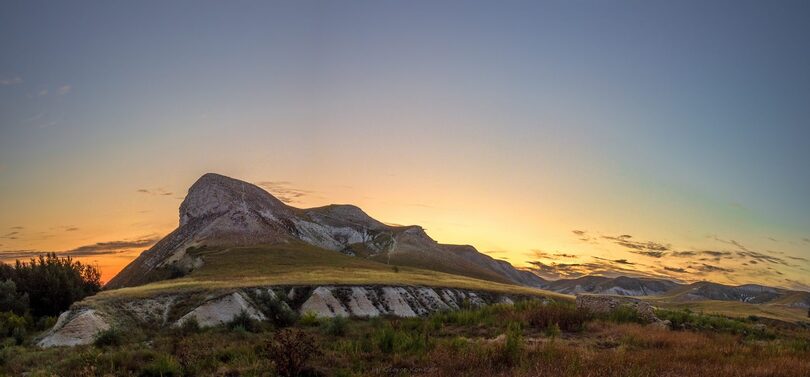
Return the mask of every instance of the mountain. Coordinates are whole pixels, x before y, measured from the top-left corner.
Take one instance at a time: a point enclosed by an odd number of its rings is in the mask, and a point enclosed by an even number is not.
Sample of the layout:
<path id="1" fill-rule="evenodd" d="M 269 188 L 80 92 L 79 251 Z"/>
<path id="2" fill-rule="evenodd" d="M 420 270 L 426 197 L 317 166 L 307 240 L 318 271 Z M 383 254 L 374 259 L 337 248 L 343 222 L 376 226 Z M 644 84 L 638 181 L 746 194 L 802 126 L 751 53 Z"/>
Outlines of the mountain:
<path id="1" fill-rule="evenodd" d="M 695 301 L 702 300 L 735 301 L 754 304 L 774 304 L 802 308 L 810 308 L 810 292 L 796 291 L 753 284 L 730 286 L 704 281 L 678 287 L 664 294 L 670 301 Z"/>
<path id="2" fill-rule="evenodd" d="M 584 276 L 573 279 L 562 279 L 548 282 L 540 287 L 557 293 L 570 294 L 586 293 L 631 296 L 656 296 L 669 302 L 717 301 L 738 302 L 754 304 L 770 304 L 786 306 L 796 308 L 810 308 L 810 292 L 798 291 L 752 284 L 733 286 L 704 281 L 687 284 L 681 284 L 669 280 L 652 278 L 619 276 L 614 278 L 599 276 Z"/>
<path id="3" fill-rule="evenodd" d="M 210 173 L 202 176 L 190 188 L 179 210 L 179 227 L 165 237 L 127 266 L 107 284 L 107 289 L 135 286 L 186 274 L 202 266 L 204 259 L 194 255 L 194 250 L 203 247 L 263 245 L 281 245 L 302 242 L 315 247 L 388 264 L 421 268 L 497 282 L 537 287 L 544 285 L 546 281 L 530 272 L 517 269 L 507 262 L 494 259 L 479 252 L 471 246 L 441 244 L 430 238 L 420 226 L 390 226 L 374 219 L 357 207 L 349 205 L 331 205 L 317 208 L 303 209 L 288 206 L 264 190 L 252 184 L 217 174 Z"/>
<path id="4" fill-rule="evenodd" d="M 570 294 L 584 293 L 605 294 L 632 296 L 641 296 L 660 295 L 682 285 L 665 279 L 643 278 L 621 276 L 613 278 L 598 276 L 585 276 L 574 279 L 564 279 L 548 282 L 543 288 L 561 293 Z"/>

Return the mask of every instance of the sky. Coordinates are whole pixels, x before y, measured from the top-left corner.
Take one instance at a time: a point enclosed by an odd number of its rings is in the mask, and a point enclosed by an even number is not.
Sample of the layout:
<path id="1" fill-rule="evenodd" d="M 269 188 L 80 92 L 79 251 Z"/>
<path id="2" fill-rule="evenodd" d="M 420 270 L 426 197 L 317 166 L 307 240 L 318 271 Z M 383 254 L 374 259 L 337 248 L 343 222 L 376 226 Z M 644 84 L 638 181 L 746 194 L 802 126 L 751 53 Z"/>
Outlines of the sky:
<path id="1" fill-rule="evenodd" d="M 349 202 L 387 223 L 422 225 L 437 242 L 471 244 L 486 253 L 553 278 L 586 274 L 659 276 L 685 282 L 703 280 L 734 284 L 757 283 L 810 290 L 810 43 L 810 3 L 803 1 L 464 1 L 293 1 L 1 2 L 0 15 L 0 260 L 10 261 L 51 250 L 100 267 L 105 281 L 178 224 L 177 209 L 189 186 L 203 173 L 214 172 L 259 184 L 297 208 Z"/>

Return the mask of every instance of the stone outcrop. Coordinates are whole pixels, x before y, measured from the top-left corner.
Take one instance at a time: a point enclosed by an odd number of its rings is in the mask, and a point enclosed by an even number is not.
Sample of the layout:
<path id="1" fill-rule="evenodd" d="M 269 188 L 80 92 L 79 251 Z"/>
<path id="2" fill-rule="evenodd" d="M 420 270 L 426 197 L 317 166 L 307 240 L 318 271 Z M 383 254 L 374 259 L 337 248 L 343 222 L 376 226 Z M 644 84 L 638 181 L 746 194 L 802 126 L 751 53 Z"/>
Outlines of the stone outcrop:
<path id="1" fill-rule="evenodd" d="M 113 326 L 124 328 L 131 326 L 159 327 L 178 326 L 193 318 L 202 327 L 216 326 L 228 323 L 243 312 L 255 320 L 265 320 L 273 316 L 261 300 L 274 300 L 282 310 L 293 310 L 300 314 L 311 313 L 318 317 L 375 317 L 385 315 L 404 317 L 424 316 L 437 312 L 495 304 L 510 304 L 521 297 L 459 289 L 406 286 L 299 286 L 295 287 L 259 287 L 221 291 L 215 294 L 185 293 L 124 301 L 96 302 L 93 308 L 83 307 L 81 302 L 60 316 L 58 322 L 38 343 L 41 347 L 62 346 L 72 346 L 92 343 L 99 333 Z"/>
<path id="2" fill-rule="evenodd" d="M 179 319 L 174 325 L 181 325 L 185 322 L 192 319 L 196 320 L 199 326 L 204 327 L 210 327 L 228 323 L 243 312 L 253 319 L 258 320 L 265 320 L 266 316 L 248 302 L 242 294 L 238 292 L 233 293 L 211 300 L 199 306 Z"/>
<path id="3" fill-rule="evenodd" d="M 592 295 L 588 294 L 580 294 L 576 296 L 576 305 L 578 309 L 584 309 L 596 314 L 610 314 L 622 307 L 627 307 L 632 309 L 637 312 L 644 321 L 650 323 L 656 323 L 661 321 L 655 315 L 654 307 L 645 301 L 629 297 L 623 296 Z"/>
<path id="4" fill-rule="evenodd" d="M 41 347 L 64 346 L 74 346 L 78 345 L 89 344 L 93 342 L 98 333 L 109 329 L 110 325 L 96 310 L 90 309 L 80 309 L 65 312 L 60 315 L 55 326 L 37 343 Z"/>
<path id="5" fill-rule="evenodd" d="M 477 293 L 463 290 L 420 287 L 348 287 L 322 286 L 314 290 L 310 296 L 303 304 L 300 309 L 301 313 L 312 313 L 320 317 L 348 316 L 355 317 L 374 317 L 382 315 L 389 315 L 401 317 L 410 317 L 423 316 L 435 312 L 460 309 L 466 304 L 473 306 L 481 306 L 493 303 L 511 303 L 512 299 L 501 295 L 495 295 L 488 300 L 484 299 Z"/>

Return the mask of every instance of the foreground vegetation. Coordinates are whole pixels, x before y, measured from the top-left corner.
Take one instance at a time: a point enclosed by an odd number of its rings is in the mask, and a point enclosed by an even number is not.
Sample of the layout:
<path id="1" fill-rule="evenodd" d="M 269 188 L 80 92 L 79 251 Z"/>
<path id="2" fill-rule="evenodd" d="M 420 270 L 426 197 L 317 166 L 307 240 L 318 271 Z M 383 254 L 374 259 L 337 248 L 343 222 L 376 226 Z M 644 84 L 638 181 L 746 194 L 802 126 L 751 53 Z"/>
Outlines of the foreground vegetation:
<path id="1" fill-rule="evenodd" d="M 643 323 L 632 311 L 621 310 L 610 316 L 596 316 L 576 309 L 569 300 L 546 303 L 532 300 L 512 305 L 497 305 L 436 314 L 425 318 L 319 319 L 311 315 L 296 316 L 280 312 L 266 322 L 255 322 L 245 315 L 220 328 L 201 329 L 192 321 L 179 328 L 168 330 L 149 329 L 131 332 L 113 329 L 100 335 L 95 345 L 41 350 L 27 344 L 18 346 L 8 342 L 0 352 L 0 374 L 39 376 L 274 376 L 304 375 L 315 376 L 397 376 L 417 375 L 440 376 L 739 376 L 793 376 L 810 375 L 810 330 L 799 325 L 771 322 L 764 326 L 758 318 L 735 319 L 708 315 L 682 310 L 660 310 L 657 316 L 672 321 L 674 331 Z"/>
<path id="2" fill-rule="evenodd" d="M 96 267 L 83 264 L 68 257 L 58 257 L 53 252 L 32 259 L 28 262 L 18 261 L 12 265 L 0 263 L 0 339 L 10 337 L 19 345 L 24 341 L 27 333 L 44 330 L 51 327 L 55 322 L 55 316 L 66 310 L 74 303 L 101 290 L 100 273 Z"/>

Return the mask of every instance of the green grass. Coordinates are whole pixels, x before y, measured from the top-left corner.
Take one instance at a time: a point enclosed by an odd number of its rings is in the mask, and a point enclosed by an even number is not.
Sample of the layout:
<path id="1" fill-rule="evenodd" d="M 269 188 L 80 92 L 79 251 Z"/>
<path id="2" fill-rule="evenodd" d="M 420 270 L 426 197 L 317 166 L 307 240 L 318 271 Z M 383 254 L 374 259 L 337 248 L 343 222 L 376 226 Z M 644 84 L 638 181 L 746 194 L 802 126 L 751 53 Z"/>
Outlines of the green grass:
<path id="1" fill-rule="evenodd" d="M 195 254 L 204 260 L 204 266 L 182 278 L 160 281 L 141 286 L 105 291 L 89 299 L 90 302 L 109 299 L 146 297 L 160 294 L 205 291 L 261 286 L 331 285 L 407 285 L 457 288 L 514 294 L 552 297 L 571 300 L 569 296 L 538 289 L 494 282 L 434 271 L 402 266 L 393 266 L 360 258 L 353 257 L 303 244 L 297 243 L 262 246 L 194 250 Z"/>

